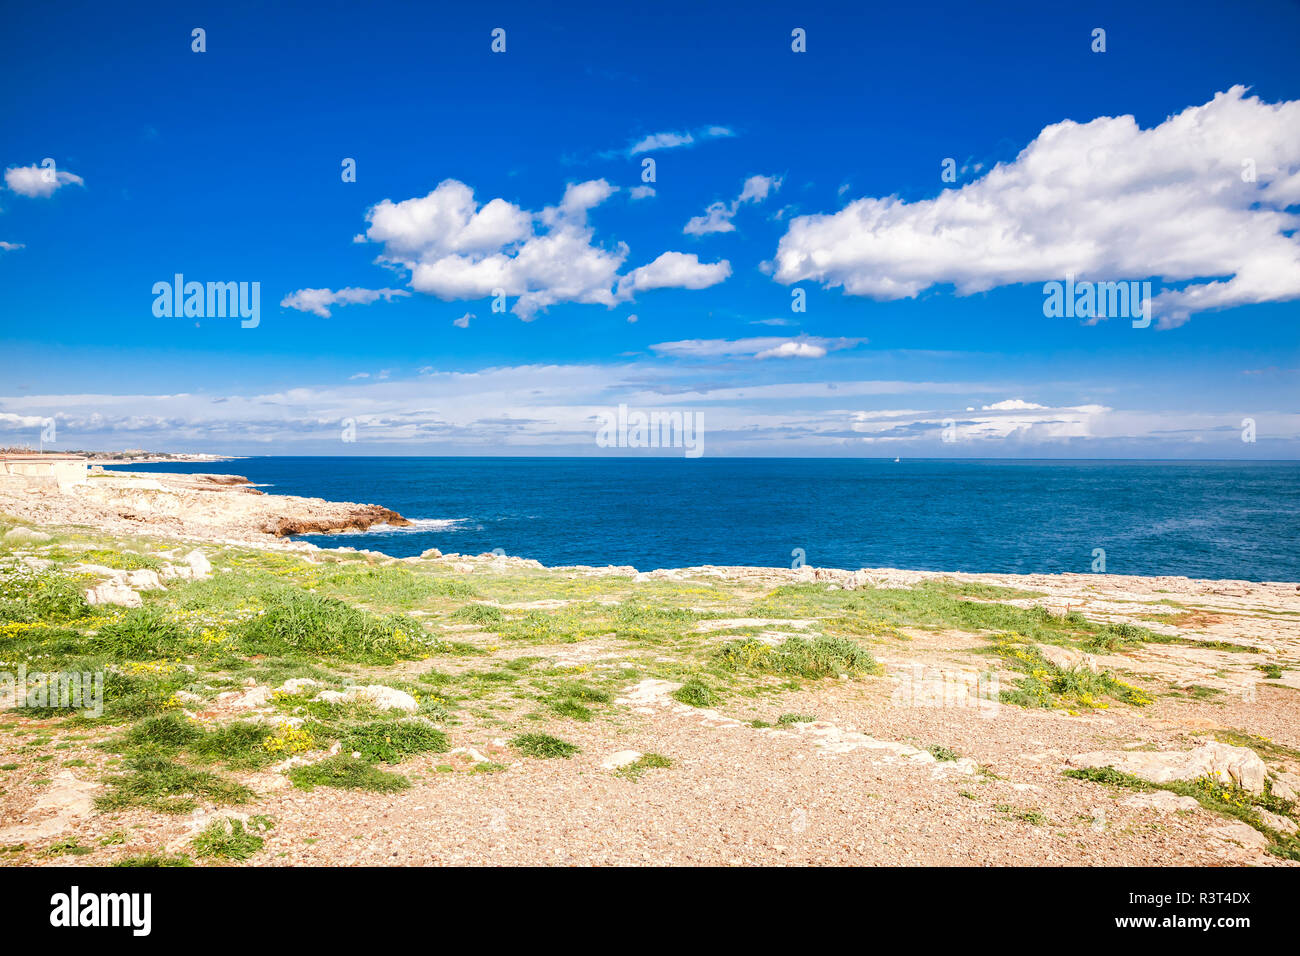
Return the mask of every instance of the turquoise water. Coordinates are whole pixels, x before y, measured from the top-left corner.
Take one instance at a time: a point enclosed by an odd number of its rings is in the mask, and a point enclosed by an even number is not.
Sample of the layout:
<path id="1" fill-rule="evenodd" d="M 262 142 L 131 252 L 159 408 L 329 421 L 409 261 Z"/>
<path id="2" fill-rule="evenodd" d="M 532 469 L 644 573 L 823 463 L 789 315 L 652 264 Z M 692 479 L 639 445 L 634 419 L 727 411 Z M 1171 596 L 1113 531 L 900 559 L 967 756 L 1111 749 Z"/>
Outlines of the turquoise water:
<path id="1" fill-rule="evenodd" d="M 497 549 L 548 564 L 620 564 L 645 569 L 707 564 L 790 566 L 800 548 L 808 565 L 848 568 L 872 567 L 999 572 L 1088 572 L 1103 548 L 1108 573 L 1300 581 L 1300 462 L 1203 462 L 803 459 L 266 457 L 211 464 L 133 466 L 133 470 L 234 472 L 245 475 L 269 492 L 382 504 L 418 522 L 413 529 L 308 537 L 321 545 L 369 548 L 402 557 L 433 548 L 474 554 Z"/>

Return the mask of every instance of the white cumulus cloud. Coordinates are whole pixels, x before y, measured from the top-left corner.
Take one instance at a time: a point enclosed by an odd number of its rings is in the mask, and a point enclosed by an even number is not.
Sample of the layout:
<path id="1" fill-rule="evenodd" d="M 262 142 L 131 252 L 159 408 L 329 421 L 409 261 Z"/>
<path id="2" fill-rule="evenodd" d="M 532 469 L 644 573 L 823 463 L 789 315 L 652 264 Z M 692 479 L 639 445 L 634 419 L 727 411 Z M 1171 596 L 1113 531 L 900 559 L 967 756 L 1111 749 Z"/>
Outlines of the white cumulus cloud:
<path id="1" fill-rule="evenodd" d="M 671 252 L 627 274 L 620 274 L 630 250 L 624 242 L 609 248 L 596 244 L 594 229 L 588 224 L 588 212 L 609 198 L 618 188 L 601 179 L 568 185 L 560 202 L 534 213 L 499 198 L 480 206 L 469 186 L 448 178 L 426 196 L 395 202 L 385 200 L 370 209 L 364 240 L 383 244 L 379 262 L 409 270 L 411 289 L 449 301 L 488 297 L 500 293 L 517 298 L 511 311 L 527 320 L 550 305 L 567 302 L 614 306 L 639 291 L 672 286 L 699 289 L 723 280 L 730 274 L 730 263 L 703 264 L 697 257 Z"/>
<path id="2" fill-rule="evenodd" d="M 889 196 L 860 198 L 834 214 L 793 218 L 775 256 L 775 279 L 786 284 L 810 280 L 879 300 L 912 297 L 937 284 L 952 283 L 960 296 L 1012 284 L 1057 281 L 1071 274 L 1089 280 L 1160 279 L 1166 285 L 1151 305 L 1163 328 L 1179 325 L 1193 312 L 1300 297 L 1300 218 L 1286 209 L 1300 202 L 1300 100 L 1269 105 L 1237 85 L 1203 105 L 1190 107 L 1147 130 L 1131 116 L 1101 117 L 1083 124 L 1067 120 L 1045 128 L 1012 162 L 997 165 L 979 180 L 916 203 Z"/>
<path id="3" fill-rule="evenodd" d="M 732 220 L 743 203 L 761 203 L 772 193 L 779 189 L 783 179 L 772 176 L 754 175 L 745 180 L 739 197 L 730 203 L 716 202 L 709 205 L 704 215 L 691 218 L 683 229 L 683 234 L 698 235 L 734 231 L 735 227 Z"/>
<path id="4" fill-rule="evenodd" d="M 4 179 L 7 187 L 14 192 L 32 198 L 45 198 L 50 196 L 61 187 L 72 184 L 84 185 L 83 178 L 75 174 L 54 168 L 34 164 L 26 167 L 10 167 L 5 170 Z"/>
<path id="5" fill-rule="evenodd" d="M 662 254 L 650 263 L 633 270 L 620 281 L 620 294 L 670 287 L 677 287 L 695 290 L 702 289 L 720 283 L 731 275 L 730 261 L 724 259 L 714 263 L 702 263 L 696 254 L 669 251 Z"/>

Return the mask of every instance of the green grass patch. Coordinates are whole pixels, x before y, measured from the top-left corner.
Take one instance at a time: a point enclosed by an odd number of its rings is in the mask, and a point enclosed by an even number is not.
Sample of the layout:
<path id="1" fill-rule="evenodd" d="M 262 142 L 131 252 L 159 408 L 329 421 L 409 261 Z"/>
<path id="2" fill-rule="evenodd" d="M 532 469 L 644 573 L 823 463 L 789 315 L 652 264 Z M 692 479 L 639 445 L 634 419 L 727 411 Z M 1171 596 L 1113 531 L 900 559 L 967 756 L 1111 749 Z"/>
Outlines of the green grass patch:
<path id="1" fill-rule="evenodd" d="M 131 609 L 123 616 L 100 627 L 95 635 L 87 639 L 87 649 L 115 661 L 142 661 L 181 656 L 186 652 L 190 636 L 186 629 L 155 608 Z"/>
<path id="2" fill-rule="evenodd" d="M 670 758 L 656 753 L 645 753 L 635 761 L 625 765 L 615 771 L 616 775 L 628 780 L 636 781 L 647 771 L 651 769 L 669 768 L 674 764 Z"/>
<path id="3" fill-rule="evenodd" d="M 1205 809 L 1248 824 L 1270 839 L 1269 852 L 1285 859 L 1300 861 L 1300 836 L 1276 831 L 1265 823 L 1259 811 L 1264 810 L 1277 815 L 1294 819 L 1297 809 L 1293 802 L 1276 797 L 1270 793 L 1256 794 L 1235 786 L 1225 786 L 1206 776 L 1194 780 L 1153 783 L 1110 767 L 1069 769 L 1063 772 L 1066 777 L 1142 792 L 1162 790 L 1196 799 Z"/>
<path id="4" fill-rule="evenodd" d="M 36 622 L 57 623 L 81 620 L 92 611 L 84 598 L 81 586 L 74 580 L 51 570 L 36 572 L 24 564 L 17 563 L 0 568 L 0 623 L 32 623 Z"/>
<path id="5" fill-rule="evenodd" d="M 1083 668 L 1065 670 L 1048 661 L 1037 648 L 1022 643 L 1018 634 L 996 636 L 989 651 L 1002 658 L 1010 667 L 1025 673 L 1015 688 L 1001 691 L 1002 702 L 1029 708 L 1050 707 L 1105 709 L 1109 706 L 1105 697 L 1138 707 L 1150 704 L 1153 698 L 1143 690 L 1115 677 L 1108 672 L 1094 673 Z"/>
<path id="6" fill-rule="evenodd" d="M 242 862 L 252 857 L 264 844 L 264 839 L 237 818 L 222 818 L 211 821 L 191 842 L 191 848 L 197 857 Z"/>
<path id="7" fill-rule="evenodd" d="M 298 788 L 310 791 L 317 786 L 324 786 L 384 793 L 396 793 L 410 788 L 410 781 L 402 775 L 383 770 L 364 760 L 342 753 L 310 765 L 291 769 L 288 775 L 292 783 Z"/>
<path id="8" fill-rule="evenodd" d="M 843 638 L 822 636 L 811 639 L 792 636 L 776 647 L 753 638 L 726 644 L 715 653 L 715 663 L 727 671 L 782 675 L 810 679 L 818 679 L 843 675 L 856 676 L 878 673 L 879 667 L 872 655 L 853 641 Z"/>
<path id="9" fill-rule="evenodd" d="M 127 857 L 114 863 L 113 867 L 134 868 L 189 867 L 193 866 L 192 860 L 184 854 L 171 855 L 165 854 L 145 854 Z"/>
<path id="10" fill-rule="evenodd" d="M 347 729 L 342 738 L 342 749 L 348 753 L 359 752 L 363 760 L 396 764 L 415 754 L 431 752 L 446 752 L 449 748 L 446 735 L 425 720 L 408 718 L 379 720 L 353 726 Z"/>
<path id="11" fill-rule="evenodd" d="M 42 857 L 54 857 L 66 855 L 83 856 L 93 852 L 93 848 L 81 846 L 75 838 L 70 838 L 55 843 L 41 852 Z"/>
<path id="12" fill-rule="evenodd" d="M 575 745 L 553 736 L 542 733 L 530 733 L 517 736 L 511 740 L 511 745 L 525 755 L 531 757 L 545 759 L 571 757 L 579 752 L 579 748 Z"/>
<path id="13" fill-rule="evenodd" d="M 172 755 L 184 752 L 199 764 L 222 763 L 233 769 L 242 770 L 260 769 L 274 761 L 275 755 L 265 746 L 273 731 L 268 725 L 249 721 L 235 721 L 207 729 L 175 710 L 144 718 L 105 745 L 111 749 L 130 754 Z"/>
<path id="14" fill-rule="evenodd" d="M 450 615 L 450 619 L 454 621 L 473 624 L 490 630 L 502 625 L 506 620 L 505 614 L 497 606 L 481 604 L 471 604 L 459 608 Z"/>
<path id="15" fill-rule="evenodd" d="M 96 807 L 104 813 L 137 806 L 168 813 L 185 813 L 197 808 L 199 797 L 214 804 L 241 804 L 250 801 L 254 795 L 248 787 L 207 770 L 194 768 L 177 761 L 174 757 L 150 753 L 127 756 L 123 762 L 127 772 L 104 778 L 110 790 L 95 800 Z"/>
<path id="16" fill-rule="evenodd" d="M 721 703 L 721 698 L 718 693 L 702 680 L 698 678 L 692 678 L 684 683 L 681 687 L 672 692 L 672 697 L 680 702 L 696 707 L 711 707 Z"/>
<path id="17" fill-rule="evenodd" d="M 777 718 L 776 725 L 781 726 L 799 723 L 809 723 L 817 721 L 817 717 L 813 715 L 794 713 L 784 713 Z"/>
<path id="18" fill-rule="evenodd" d="M 120 570 L 161 570 L 164 566 L 164 562 L 152 556 L 126 551 L 98 548 L 78 552 L 75 556 L 78 563 L 90 564 Z"/>
<path id="19" fill-rule="evenodd" d="M 400 615 L 381 617 L 355 608 L 341 601 L 296 590 L 284 590 L 269 599 L 264 613 L 249 620 L 244 626 L 242 645 L 247 652 L 310 658 L 326 657 L 358 663 L 390 664 L 399 659 L 411 659 L 426 656 L 432 649 L 432 643 L 414 620 Z"/>

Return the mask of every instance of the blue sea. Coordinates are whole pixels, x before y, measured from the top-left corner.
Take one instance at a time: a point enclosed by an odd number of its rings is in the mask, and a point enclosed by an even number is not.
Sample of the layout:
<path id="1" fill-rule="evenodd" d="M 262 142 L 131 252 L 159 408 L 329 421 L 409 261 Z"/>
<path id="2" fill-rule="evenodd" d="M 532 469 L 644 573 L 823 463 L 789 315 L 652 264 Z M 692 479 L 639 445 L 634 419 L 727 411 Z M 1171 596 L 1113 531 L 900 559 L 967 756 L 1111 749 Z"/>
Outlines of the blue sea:
<path id="1" fill-rule="evenodd" d="M 1300 462 L 1267 462 L 823 459 L 258 457 L 227 462 L 127 466 L 140 471 L 238 473 L 261 485 L 266 492 L 381 504 L 417 522 L 413 528 L 304 538 L 324 546 L 353 546 L 405 557 L 430 549 L 475 554 L 497 549 L 548 564 L 631 565 L 641 570 L 706 564 L 789 566 L 800 557 L 807 565 L 844 568 L 874 567 L 981 572 L 1089 572 L 1102 548 L 1108 573 L 1300 582 Z"/>

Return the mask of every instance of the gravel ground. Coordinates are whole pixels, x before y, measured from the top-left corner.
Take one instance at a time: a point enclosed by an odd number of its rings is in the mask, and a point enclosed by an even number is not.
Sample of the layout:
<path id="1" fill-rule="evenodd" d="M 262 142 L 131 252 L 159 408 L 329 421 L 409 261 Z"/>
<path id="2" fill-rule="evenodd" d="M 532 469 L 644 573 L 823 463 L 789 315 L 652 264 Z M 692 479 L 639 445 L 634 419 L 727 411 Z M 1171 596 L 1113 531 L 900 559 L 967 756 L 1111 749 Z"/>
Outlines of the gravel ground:
<path id="1" fill-rule="evenodd" d="M 549 717 L 527 727 L 561 736 L 581 749 L 570 759 L 525 758 L 505 742 L 507 718 L 469 707 L 448 730 L 453 747 L 474 748 L 502 769 L 479 773 L 465 754 L 432 754 L 408 760 L 398 768 L 414 785 L 397 796 L 320 787 L 305 793 L 271 770 L 241 776 L 260 796 L 237 813 L 269 815 L 276 823 L 247 865 L 821 865 L 1295 865 L 1215 830 L 1231 822 L 1207 810 L 1132 805 L 1130 792 L 1063 776 L 1069 756 L 1100 750 L 1187 751 L 1222 733 L 1251 734 L 1271 772 L 1300 773 L 1300 711 L 1295 667 L 1300 664 L 1300 598 L 1295 585 L 1103 576 L 953 575 L 958 580 L 1040 590 L 1056 610 L 1079 609 L 1093 619 L 1125 620 L 1165 599 L 1198 608 L 1169 627 L 1184 637 L 1257 646 L 1260 654 L 1179 644 L 1146 645 L 1104 659 L 1157 696 L 1150 706 L 1089 710 L 1027 709 L 957 694 L 938 707 L 916 698 L 914 681 L 996 667 L 984 635 L 908 629 L 904 637 L 869 641 L 884 670 L 876 677 L 807 681 L 702 709 L 675 702 L 651 682 L 632 682 L 615 704 L 590 723 Z M 57 836 L 94 850 L 85 856 L 40 853 L 52 835 L 0 856 L 0 865 L 102 864 L 165 847 L 178 853 L 205 822 L 233 811 L 206 806 L 191 816 L 171 817 L 141 810 L 68 814 Z M 32 758 L 22 745 L 50 726 L 10 715 L 10 725 L 31 733 L 0 735 L 0 763 L 18 765 L 0 776 L 0 834 L 47 818 L 32 781 L 64 774 L 72 795 L 89 800 L 109 755 L 60 731 L 54 759 Z M 521 654 L 590 667 L 628 659 L 628 647 L 599 637 L 576 644 L 499 648 L 497 665 Z M 785 576 L 769 569 L 689 569 L 655 574 L 677 581 L 724 580 L 759 591 Z M 665 755 L 673 763 L 629 779 L 604 765 L 611 755 L 628 750 Z M 448 557 L 469 577 L 501 570 L 502 559 Z M 809 630 L 799 619 L 744 620 L 779 636 Z M 927 574 L 878 570 L 875 583 L 907 587 Z M 782 714 L 814 715 L 817 721 L 769 727 Z M 1261 679 L 1264 662 L 1285 666 L 1279 679 Z M 935 761 L 924 750 L 943 747 L 956 759 Z M 629 568 L 564 573 L 636 575 Z M 397 666 L 390 673 L 410 674 L 430 663 Z M 714 640 L 713 627 L 702 627 L 698 640 Z"/>

